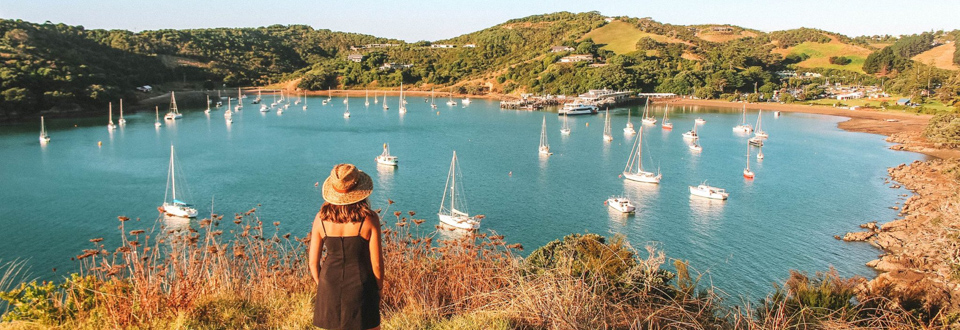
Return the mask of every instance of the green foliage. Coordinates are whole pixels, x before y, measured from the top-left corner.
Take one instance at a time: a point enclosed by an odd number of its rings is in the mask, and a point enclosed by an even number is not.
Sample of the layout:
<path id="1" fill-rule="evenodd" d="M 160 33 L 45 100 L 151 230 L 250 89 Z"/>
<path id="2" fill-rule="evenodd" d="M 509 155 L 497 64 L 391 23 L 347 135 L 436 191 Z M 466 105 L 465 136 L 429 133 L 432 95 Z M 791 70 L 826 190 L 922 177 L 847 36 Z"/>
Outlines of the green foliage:
<path id="1" fill-rule="evenodd" d="M 824 30 L 805 28 L 800 28 L 791 30 L 775 31 L 770 33 L 769 37 L 771 41 L 775 41 L 779 48 L 786 48 L 797 45 L 804 42 L 827 43 L 831 41 L 831 39 Z"/>
<path id="2" fill-rule="evenodd" d="M 827 60 L 832 64 L 841 65 L 845 65 L 849 64 L 853 61 L 852 60 L 846 57 L 840 56 L 832 56 Z"/>
<path id="3" fill-rule="evenodd" d="M 924 131 L 924 136 L 925 136 L 932 141 L 940 143 L 947 143 L 956 145 L 960 145 L 960 114 L 956 113 L 942 113 L 932 117 Z"/>
<path id="4" fill-rule="evenodd" d="M 893 71 L 902 72 L 909 66 L 910 61 L 897 53 L 892 47 L 888 46 L 877 52 L 870 54 L 864 62 L 863 69 L 867 74 L 878 74 L 885 75 Z"/>
<path id="5" fill-rule="evenodd" d="M 901 57 L 908 59 L 914 56 L 930 49 L 934 47 L 934 34 L 930 32 L 925 32 L 918 35 L 903 36 L 895 42 L 889 47 L 895 53 Z"/>
<path id="6" fill-rule="evenodd" d="M 775 315 L 771 311 L 777 308 L 783 308 L 786 315 L 791 315 L 795 320 L 796 324 L 815 324 L 829 315 L 844 320 L 855 320 L 860 311 L 855 303 L 857 286 L 866 279 L 860 278 L 843 279 L 832 269 L 828 272 L 817 272 L 812 278 L 806 273 L 791 271 L 790 277 L 783 287 L 778 286 L 773 294 L 761 300 L 761 305 L 758 309 L 758 316 Z"/>

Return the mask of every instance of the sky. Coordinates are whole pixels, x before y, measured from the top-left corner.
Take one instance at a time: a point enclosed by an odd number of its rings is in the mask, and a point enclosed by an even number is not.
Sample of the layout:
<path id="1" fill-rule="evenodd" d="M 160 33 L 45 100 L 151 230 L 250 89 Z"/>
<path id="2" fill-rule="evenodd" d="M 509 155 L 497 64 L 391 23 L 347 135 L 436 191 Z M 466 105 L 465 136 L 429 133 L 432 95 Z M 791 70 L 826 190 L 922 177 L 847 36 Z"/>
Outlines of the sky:
<path id="1" fill-rule="evenodd" d="M 49 22 L 83 26 L 89 29 L 122 29 L 136 31 L 172 28 L 253 27 L 281 24 L 306 24 L 318 29 L 360 33 L 409 41 L 446 39 L 486 28 L 513 18 L 562 11 L 578 12 L 597 11 L 608 16 L 650 17 L 660 22 L 685 25 L 696 24 L 732 24 L 764 31 L 771 31 L 807 27 L 841 33 L 850 36 L 887 34 L 894 35 L 919 33 L 924 31 L 960 29 L 960 0 L 801 0 L 620 0 L 608 1 L 540 0 L 536 1 L 512 0 L 458 1 L 453 0 L 395 1 L 336 1 L 322 0 L 306 1 L 284 0 L 259 1 L 231 0 L 0 0 L 0 18 L 24 20 L 37 23 Z"/>

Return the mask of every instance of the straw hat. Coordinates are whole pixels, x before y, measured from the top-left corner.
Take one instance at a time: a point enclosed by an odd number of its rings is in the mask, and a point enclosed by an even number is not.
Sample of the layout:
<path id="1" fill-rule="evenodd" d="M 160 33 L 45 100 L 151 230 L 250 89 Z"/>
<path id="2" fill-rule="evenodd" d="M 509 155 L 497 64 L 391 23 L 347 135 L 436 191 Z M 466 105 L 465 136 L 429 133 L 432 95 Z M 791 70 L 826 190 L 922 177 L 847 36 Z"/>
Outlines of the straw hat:
<path id="1" fill-rule="evenodd" d="M 325 201 L 331 204 L 338 205 L 349 205 L 364 200 L 372 193 L 373 185 L 372 181 L 369 175 L 361 171 L 351 164 L 338 164 L 333 168 L 329 177 L 324 181 L 322 189 L 322 195 Z"/>

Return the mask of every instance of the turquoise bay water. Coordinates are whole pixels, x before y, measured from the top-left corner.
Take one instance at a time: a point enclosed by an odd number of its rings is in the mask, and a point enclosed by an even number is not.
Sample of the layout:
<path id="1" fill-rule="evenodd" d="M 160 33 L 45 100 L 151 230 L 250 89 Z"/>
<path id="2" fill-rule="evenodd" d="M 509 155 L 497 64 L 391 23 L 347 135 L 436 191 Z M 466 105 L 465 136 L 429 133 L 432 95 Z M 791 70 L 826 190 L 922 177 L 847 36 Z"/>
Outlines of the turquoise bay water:
<path id="1" fill-rule="evenodd" d="M 874 275 L 864 264 L 880 252 L 864 243 L 843 243 L 832 238 L 869 221 L 894 219 L 896 211 L 889 209 L 905 191 L 885 187 L 886 168 L 917 159 L 922 155 L 888 150 L 882 136 L 840 131 L 835 125 L 844 118 L 785 112 L 779 119 L 765 111 L 763 128 L 770 134 L 762 164 L 752 159 L 756 180 L 746 182 L 741 175 L 747 137 L 731 132 L 740 119 L 739 110 L 710 108 L 672 108 L 673 132 L 648 126 L 644 135 L 644 166 L 663 171 L 660 186 L 626 182 L 619 178 L 633 142 L 621 133 L 630 110 L 637 128 L 642 107 L 611 108 L 613 143 L 602 142 L 603 116 L 570 117 L 571 135 L 560 136 L 561 118 L 554 113 L 499 110 L 495 101 L 477 99 L 468 107 L 441 105 L 434 111 L 419 98 L 409 98 L 408 114 L 398 115 L 396 98 L 389 99 L 391 109 L 385 112 L 376 103 L 365 109 L 362 99 L 350 99 L 352 117 L 344 120 L 342 98 L 321 107 L 321 98 L 310 98 L 307 112 L 294 105 L 283 114 L 261 113 L 249 105 L 226 126 L 221 110 L 207 116 L 198 108 L 188 108 L 183 119 L 155 130 L 153 112 L 128 115 L 129 124 L 111 133 L 105 127 L 106 118 L 47 120 L 52 142 L 44 148 L 37 142 L 38 123 L 0 127 L 0 245 L 4 261 L 27 258 L 34 276 L 47 279 L 59 277 L 77 266 L 70 260 L 96 236 L 117 242 L 117 215 L 143 219 L 126 229 L 153 227 L 164 195 L 170 144 L 174 144 L 189 190 L 181 190 L 203 215 L 209 214 L 212 197 L 216 213 L 234 214 L 258 206 L 265 222 L 281 221 L 283 230 L 304 237 L 322 201 L 315 183 L 323 181 L 335 163 L 351 162 L 372 175 L 376 189 L 370 200 L 375 208 L 387 206 L 387 198 L 395 201 L 390 210 L 415 210 L 433 229 L 453 149 L 458 152 L 470 213 L 487 215 L 481 229 L 506 235 L 508 241 L 522 243 L 528 251 L 571 233 L 623 234 L 639 250 L 653 244 L 670 257 L 687 260 L 712 283 L 732 296 L 761 297 L 793 270 L 818 271 L 834 267 L 843 275 Z M 727 202 L 691 199 L 687 188 L 704 180 L 731 193 Z M 708 120 L 699 130 L 704 150 L 699 154 L 690 153 L 681 136 L 698 116 Z M 636 215 L 626 216 L 610 211 L 602 202 L 610 195 L 627 195 L 639 207 Z M 401 161 L 397 169 L 377 167 L 373 159 L 386 141 Z M 537 152 L 541 121 L 546 116 L 553 157 L 541 158 Z M 755 124 L 757 112 L 750 111 L 747 120 Z M 662 108 L 653 108 L 659 120 Z"/>

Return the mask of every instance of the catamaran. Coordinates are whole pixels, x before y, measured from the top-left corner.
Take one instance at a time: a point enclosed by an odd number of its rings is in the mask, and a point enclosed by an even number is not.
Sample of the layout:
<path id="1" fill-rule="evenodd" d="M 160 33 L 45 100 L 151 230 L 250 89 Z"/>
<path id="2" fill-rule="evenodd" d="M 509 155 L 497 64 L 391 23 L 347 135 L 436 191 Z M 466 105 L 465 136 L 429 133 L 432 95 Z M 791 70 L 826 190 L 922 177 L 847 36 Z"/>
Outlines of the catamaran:
<path id="1" fill-rule="evenodd" d="M 746 116 L 745 118 L 746 112 L 745 106 L 744 104 L 743 111 L 742 120 L 740 124 L 740 125 L 735 126 L 733 129 L 734 132 L 738 132 L 749 133 L 753 131 L 753 127 L 750 125 L 746 123 Z"/>
<path id="2" fill-rule="evenodd" d="M 755 137 L 760 138 L 767 138 L 768 134 L 764 131 L 762 130 L 761 126 L 762 114 L 762 110 L 758 110 L 758 117 L 755 132 Z"/>
<path id="3" fill-rule="evenodd" d="M 656 118 L 653 117 L 649 115 L 649 98 L 647 98 L 645 103 L 642 121 L 643 124 L 655 125 L 657 121 Z"/>
<path id="4" fill-rule="evenodd" d="M 749 179 L 753 179 L 755 175 L 750 169 L 750 146 L 748 143 L 747 147 L 746 162 L 746 167 L 743 171 L 743 177 Z"/>
<path id="5" fill-rule="evenodd" d="M 634 126 L 631 121 L 631 117 L 632 109 L 628 109 L 628 120 L 624 129 L 623 130 L 625 135 L 631 135 L 636 133 Z"/>
<path id="6" fill-rule="evenodd" d="M 470 216 L 466 208 L 466 200 L 463 194 L 462 182 L 459 186 L 457 180 L 463 177 L 458 169 L 458 162 L 455 150 L 454 151 L 446 184 L 438 216 L 441 223 L 458 229 L 471 230 L 479 229 L 481 217 L 477 216 Z M 449 204 L 446 203 L 449 197 Z"/>
<path id="7" fill-rule="evenodd" d="M 564 114 L 564 118 L 563 125 L 560 131 L 561 133 L 565 135 L 569 135 L 571 131 L 570 127 L 569 127 L 566 114 Z"/>
<path id="8" fill-rule="evenodd" d="M 116 126 L 113 121 L 112 118 L 112 102 L 110 102 L 109 105 L 109 117 L 107 128 L 108 126 L 108 130 L 112 130 L 116 128 Z"/>
<path id="9" fill-rule="evenodd" d="M 672 122 L 668 122 L 668 117 L 669 107 L 665 107 L 664 112 L 664 114 L 661 125 L 663 130 L 672 130 L 673 126 Z"/>
<path id="10" fill-rule="evenodd" d="M 598 108 L 596 105 L 577 102 L 573 102 L 571 103 L 567 103 L 558 111 L 558 115 L 579 115 L 598 114 Z"/>
<path id="11" fill-rule="evenodd" d="M 706 185 L 706 181 L 703 183 L 695 187 L 693 186 L 689 186 L 689 189 L 691 196 L 704 197 L 702 198 L 725 200 L 728 198 L 729 194 L 724 189 L 710 186 Z"/>
<path id="12" fill-rule="evenodd" d="M 611 208 L 622 213 L 633 213 L 636 208 L 631 202 L 628 198 L 620 196 L 615 196 L 607 199 L 605 203 Z"/>
<path id="13" fill-rule="evenodd" d="M 165 116 L 165 120 L 173 120 L 177 119 L 182 118 L 182 114 L 179 113 L 175 98 L 175 93 L 171 91 L 171 100 L 170 109 L 166 115 Z"/>
<path id="14" fill-rule="evenodd" d="M 654 173 L 643 170 L 642 163 L 642 137 L 643 127 L 641 127 L 638 135 L 630 154 L 622 175 L 626 179 L 641 182 L 658 184 L 662 177 L 662 173 Z"/>
<path id="15" fill-rule="evenodd" d="M 545 116 L 543 118 L 539 149 L 539 154 L 544 155 L 552 155 L 547 139 Z"/>
<path id="16" fill-rule="evenodd" d="M 682 135 L 684 139 L 688 139 L 697 140 L 699 137 L 697 131 L 697 126 L 698 126 L 695 122 L 695 124 L 691 130 L 682 134 Z"/>
<path id="17" fill-rule="evenodd" d="M 188 204 L 177 199 L 176 190 L 176 183 L 174 155 L 174 148 L 171 144 L 171 154 L 168 175 L 168 187 L 172 193 L 172 202 L 167 202 L 167 192 L 166 190 L 163 204 L 159 209 L 161 212 L 169 216 L 188 218 L 193 218 L 197 216 L 198 212 Z"/>
<path id="18" fill-rule="evenodd" d="M 389 151 L 389 147 L 387 143 L 383 143 L 383 150 L 382 154 L 376 157 L 376 162 L 381 165 L 394 166 L 398 166 L 398 157 L 391 155 Z"/>
<path id="19" fill-rule="evenodd" d="M 605 113 L 605 123 L 603 135 L 603 140 L 607 142 L 613 141 L 613 137 L 611 133 L 610 119 L 609 114 L 609 109 L 607 109 Z"/>
<path id="20" fill-rule="evenodd" d="M 160 128 L 162 125 L 159 119 L 159 113 L 158 106 L 155 106 L 155 114 L 156 116 L 155 127 Z"/>
<path id="21" fill-rule="evenodd" d="M 123 113 L 123 101 L 124 100 L 120 99 L 120 115 L 118 120 L 118 124 L 121 126 L 125 126 L 126 122 L 127 122 L 125 118 L 124 120 Z"/>
<path id="22" fill-rule="evenodd" d="M 446 104 L 449 106 L 456 106 L 457 104 L 457 102 L 452 99 L 453 93 L 453 89 L 451 86 L 451 91 L 449 95 L 449 100 Z"/>
<path id="23" fill-rule="evenodd" d="M 41 144 L 45 144 L 49 142 L 51 139 L 47 133 L 45 129 L 44 117 L 42 115 L 41 117 L 41 131 L 39 137 L 39 141 Z"/>

